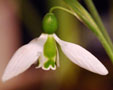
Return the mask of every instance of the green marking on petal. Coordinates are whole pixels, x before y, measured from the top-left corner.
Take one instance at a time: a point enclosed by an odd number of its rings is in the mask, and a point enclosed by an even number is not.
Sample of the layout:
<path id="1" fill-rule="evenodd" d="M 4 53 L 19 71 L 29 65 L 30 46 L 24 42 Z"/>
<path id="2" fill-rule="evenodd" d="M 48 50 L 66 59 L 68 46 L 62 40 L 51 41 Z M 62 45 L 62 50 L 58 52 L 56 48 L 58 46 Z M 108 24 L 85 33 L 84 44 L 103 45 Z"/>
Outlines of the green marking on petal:
<path id="1" fill-rule="evenodd" d="M 44 52 L 44 57 L 46 58 L 46 62 L 45 60 L 43 67 L 44 65 L 44 68 L 48 69 L 51 65 L 52 68 L 55 68 L 56 64 L 56 60 L 57 52 L 56 44 L 55 40 L 52 35 L 48 35 L 47 41 L 46 41 L 44 45 L 44 49 L 43 54 Z"/>
<path id="2" fill-rule="evenodd" d="M 48 37 L 46 43 L 44 45 L 44 51 L 43 52 L 46 59 L 46 61 L 44 63 L 44 68 L 48 69 L 51 65 L 52 68 L 55 68 L 56 63 L 56 59 L 57 53 L 56 43 L 52 35 L 48 35 Z"/>
<path id="3" fill-rule="evenodd" d="M 57 51 L 56 47 L 56 43 L 52 35 L 49 35 L 47 40 L 44 46 L 44 56 L 48 58 L 49 59 L 56 57 Z"/>
<path id="4" fill-rule="evenodd" d="M 55 61 L 51 59 L 47 60 L 44 64 L 44 68 L 49 68 L 49 66 L 52 66 L 54 69 L 55 65 Z"/>

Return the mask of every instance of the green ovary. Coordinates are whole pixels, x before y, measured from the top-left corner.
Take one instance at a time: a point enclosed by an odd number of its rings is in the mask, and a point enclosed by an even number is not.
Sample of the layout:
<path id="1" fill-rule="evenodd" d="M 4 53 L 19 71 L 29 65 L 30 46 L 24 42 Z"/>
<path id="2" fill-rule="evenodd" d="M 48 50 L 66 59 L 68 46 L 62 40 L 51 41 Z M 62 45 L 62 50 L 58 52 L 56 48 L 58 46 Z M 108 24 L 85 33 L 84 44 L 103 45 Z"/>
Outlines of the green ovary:
<path id="1" fill-rule="evenodd" d="M 52 34 L 55 33 L 56 29 L 57 31 L 58 26 L 58 22 L 56 16 L 52 13 L 47 13 L 44 17 L 43 21 L 42 25 L 43 23 L 43 28 L 44 32 L 48 34 Z"/>

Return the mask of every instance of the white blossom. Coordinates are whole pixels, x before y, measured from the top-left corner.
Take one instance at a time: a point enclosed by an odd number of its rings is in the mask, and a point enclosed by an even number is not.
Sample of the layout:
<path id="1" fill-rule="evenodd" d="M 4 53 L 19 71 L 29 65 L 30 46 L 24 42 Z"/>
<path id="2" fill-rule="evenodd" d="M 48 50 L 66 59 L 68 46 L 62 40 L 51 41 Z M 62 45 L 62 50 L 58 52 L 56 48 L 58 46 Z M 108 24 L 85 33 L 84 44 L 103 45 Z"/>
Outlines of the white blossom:
<path id="1" fill-rule="evenodd" d="M 39 38 L 36 38 L 34 39 L 29 43 L 19 48 L 13 56 L 9 62 L 2 77 L 2 80 L 3 82 L 8 80 L 20 74 L 28 69 L 31 65 L 36 63 L 36 62 L 40 61 L 40 62 L 37 68 L 43 67 L 42 68 L 42 69 L 47 70 L 51 69 L 54 70 L 55 70 L 58 65 L 59 67 L 59 56 L 57 47 L 56 46 L 57 53 L 55 57 L 54 58 L 54 59 L 56 63 L 55 64 L 57 65 L 51 66 L 51 65 L 47 68 L 44 67 L 44 64 L 47 58 L 45 57 L 43 52 L 44 50 L 44 46 L 48 38 L 49 34 L 41 34 Z M 51 34 L 51 35 L 56 41 L 60 46 L 64 54 L 74 63 L 83 68 L 95 73 L 102 75 L 107 75 L 108 73 L 107 69 L 104 66 L 97 58 L 88 51 L 82 47 L 76 44 L 64 41 L 58 38 L 56 34 Z"/>

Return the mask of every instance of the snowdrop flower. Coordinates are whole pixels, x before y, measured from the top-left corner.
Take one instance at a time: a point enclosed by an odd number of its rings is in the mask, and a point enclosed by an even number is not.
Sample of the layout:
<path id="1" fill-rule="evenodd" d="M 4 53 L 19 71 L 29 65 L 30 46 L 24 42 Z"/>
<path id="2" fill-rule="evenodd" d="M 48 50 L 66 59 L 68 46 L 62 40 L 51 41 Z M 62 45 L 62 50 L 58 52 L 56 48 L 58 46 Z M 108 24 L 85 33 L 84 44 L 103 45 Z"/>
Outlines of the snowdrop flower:
<path id="1" fill-rule="evenodd" d="M 35 68 L 40 68 L 40 67 L 45 70 L 55 70 L 58 65 L 59 67 L 59 56 L 57 47 L 56 43 L 58 43 L 60 46 L 64 54 L 74 63 L 83 68 L 95 73 L 102 75 L 107 75 L 108 73 L 107 69 L 104 66 L 99 60 L 88 51 L 81 47 L 81 46 L 68 42 L 62 40 L 58 38 L 56 34 L 54 33 L 56 30 L 58 25 L 57 20 L 54 14 L 53 13 L 49 13 L 44 17 L 43 22 L 43 28 L 45 33 L 42 33 L 39 38 L 36 38 L 34 39 L 29 43 L 19 48 L 13 56 L 10 61 L 6 68 L 2 78 L 2 81 L 5 81 L 10 79 L 20 74 L 28 69 L 32 64 L 36 64 L 37 62 L 37 67 Z"/>

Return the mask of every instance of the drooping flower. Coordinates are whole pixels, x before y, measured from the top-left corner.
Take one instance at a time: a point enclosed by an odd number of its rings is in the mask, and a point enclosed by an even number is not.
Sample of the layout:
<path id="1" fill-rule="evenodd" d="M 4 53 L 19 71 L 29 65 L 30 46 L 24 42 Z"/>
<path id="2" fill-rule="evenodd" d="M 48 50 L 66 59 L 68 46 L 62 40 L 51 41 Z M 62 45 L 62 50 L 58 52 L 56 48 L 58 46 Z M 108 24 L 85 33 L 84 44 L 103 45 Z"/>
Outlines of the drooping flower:
<path id="1" fill-rule="evenodd" d="M 74 63 L 78 65 L 83 68 L 95 73 L 102 75 L 107 75 L 108 73 L 107 69 L 104 66 L 97 58 L 88 51 L 82 47 L 78 45 L 68 42 L 62 40 L 54 33 L 57 28 L 57 21 L 55 15 L 53 13 L 49 13 L 44 17 L 43 24 L 43 28 L 45 32 L 46 33 L 42 33 L 39 38 L 36 38 L 32 40 L 32 41 L 25 45 L 19 48 L 13 56 L 9 62 L 9 63 L 6 68 L 2 78 L 2 81 L 5 81 L 10 79 L 20 74 L 26 70 L 33 64 L 37 63 L 37 67 L 35 68 L 39 68 L 42 67 L 42 69 L 47 70 L 56 70 L 56 67 L 59 66 L 59 56 L 56 42 L 57 43 L 59 44 L 64 54 Z"/>

